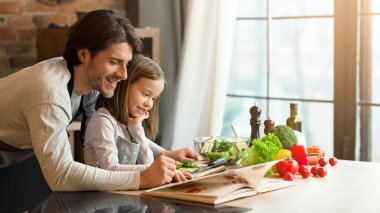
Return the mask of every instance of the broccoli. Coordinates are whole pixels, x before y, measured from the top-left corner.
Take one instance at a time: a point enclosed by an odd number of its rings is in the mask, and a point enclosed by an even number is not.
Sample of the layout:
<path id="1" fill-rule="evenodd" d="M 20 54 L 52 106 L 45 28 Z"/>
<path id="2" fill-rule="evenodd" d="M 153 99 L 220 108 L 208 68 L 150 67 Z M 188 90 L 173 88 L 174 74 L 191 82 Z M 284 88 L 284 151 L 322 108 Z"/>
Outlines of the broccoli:
<path id="1" fill-rule="evenodd" d="M 279 151 L 282 147 L 281 143 L 279 139 L 276 135 L 269 133 L 269 134 L 265 136 L 261 139 L 255 139 L 252 141 L 252 145 L 241 154 L 241 165 L 244 167 L 253 165 L 267 162 L 275 160 L 275 156 Z"/>
<path id="2" fill-rule="evenodd" d="M 287 149 L 297 144 L 298 140 L 297 141 L 297 137 L 294 132 L 290 127 L 283 125 L 277 125 L 270 130 L 270 132 L 276 135 L 279 139 L 282 144 L 283 148 Z"/>

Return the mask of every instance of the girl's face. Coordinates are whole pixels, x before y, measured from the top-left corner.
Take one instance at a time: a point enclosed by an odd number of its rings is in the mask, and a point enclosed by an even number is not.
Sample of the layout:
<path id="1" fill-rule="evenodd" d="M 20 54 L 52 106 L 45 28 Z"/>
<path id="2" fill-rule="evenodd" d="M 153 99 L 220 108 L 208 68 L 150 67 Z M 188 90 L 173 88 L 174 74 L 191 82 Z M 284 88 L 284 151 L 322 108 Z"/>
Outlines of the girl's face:
<path id="1" fill-rule="evenodd" d="M 146 78 L 141 78 L 129 86 L 128 97 L 127 103 L 129 112 L 129 116 L 134 118 L 146 115 L 153 106 L 154 102 L 157 100 L 164 88 L 164 83 L 163 79 L 157 80 L 153 80 Z"/>

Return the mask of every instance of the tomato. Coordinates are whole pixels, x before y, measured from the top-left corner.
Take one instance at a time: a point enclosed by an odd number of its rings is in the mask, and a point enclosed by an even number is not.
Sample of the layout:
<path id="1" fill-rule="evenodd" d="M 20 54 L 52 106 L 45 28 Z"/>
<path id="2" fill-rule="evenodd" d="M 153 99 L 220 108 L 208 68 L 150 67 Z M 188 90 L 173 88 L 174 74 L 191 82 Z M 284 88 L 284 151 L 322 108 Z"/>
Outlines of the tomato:
<path id="1" fill-rule="evenodd" d="M 293 174 L 294 175 L 296 174 L 299 168 L 297 161 L 290 159 L 284 159 L 286 160 L 279 161 L 276 165 L 277 173 L 278 171 L 279 175 L 283 177 L 286 172 L 289 172 Z"/>
<path id="2" fill-rule="evenodd" d="M 323 177 L 327 175 L 327 169 L 324 167 L 319 167 L 313 166 L 311 169 L 311 174 L 312 172 L 313 176 L 318 176 Z"/>
<path id="3" fill-rule="evenodd" d="M 328 164 L 328 160 L 326 158 L 322 157 L 318 160 L 318 164 L 322 167 L 326 166 Z"/>
<path id="4" fill-rule="evenodd" d="M 314 166 L 311 168 L 311 174 L 312 172 L 313 176 L 317 176 L 319 174 L 317 173 L 318 167 Z"/>
<path id="5" fill-rule="evenodd" d="M 307 166 L 303 165 L 299 166 L 299 171 L 298 169 L 299 174 L 301 174 L 303 178 L 308 178 L 310 175 L 311 174 L 310 171 L 309 171 Z"/>
<path id="6" fill-rule="evenodd" d="M 292 173 L 288 172 L 286 172 L 283 176 L 283 180 L 288 181 L 293 181 L 294 178 Z"/>
<path id="7" fill-rule="evenodd" d="M 321 177 L 323 177 L 327 175 L 327 169 L 323 167 L 319 167 L 317 170 L 317 174 Z"/>
<path id="8" fill-rule="evenodd" d="M 329 163 L 331 166 L 335 166 L 337 164 L 338 160 L 336 157 L 332 157 L 329 159 Z"/>
<path id="9" fill-rule="evenodd" d="M 309 146 L 307 149 L 308 157 L 310 166 L 311 165 L 317 165 L 320 157 L 325 157 L 325 152 L 321 147 L 317 146 L 313 145 L 315 146 Z"/>
<path id="10" fill-rule="evenodd" d="M 291 152 L 289 150 L 285 149 L 282 149 L 275 155 L 275 159 L 278 160 L 287 158 L 291 157 Z M 272 168 L 273 172 L 277 173 L 276 165 L 273 165 Z"/>

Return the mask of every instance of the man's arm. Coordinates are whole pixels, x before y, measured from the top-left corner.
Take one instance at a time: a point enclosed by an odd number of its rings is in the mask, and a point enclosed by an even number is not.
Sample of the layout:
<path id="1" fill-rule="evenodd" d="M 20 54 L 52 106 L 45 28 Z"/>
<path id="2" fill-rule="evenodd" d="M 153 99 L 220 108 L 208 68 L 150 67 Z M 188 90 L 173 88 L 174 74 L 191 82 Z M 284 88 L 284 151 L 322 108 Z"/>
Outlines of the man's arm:
<path id="1" fill-rule="evenodd" d="M 41 168 L 43 174 L 48 184 L 53 191 L 73 191 L 96 190 L 135 190 L 139 188 L 140 180 L 140 172 L 136 171 L 132 171 L 124 172 L 120 171 L 112 172 L 85 165 L 74 161 L 71 154 L 66 128 L 69 122 L 69 117 L 62 107 L 54 104 L 43 104 L 34 107 L 27 112 L 26 116 L 30 131 L 33 148 Z"/>

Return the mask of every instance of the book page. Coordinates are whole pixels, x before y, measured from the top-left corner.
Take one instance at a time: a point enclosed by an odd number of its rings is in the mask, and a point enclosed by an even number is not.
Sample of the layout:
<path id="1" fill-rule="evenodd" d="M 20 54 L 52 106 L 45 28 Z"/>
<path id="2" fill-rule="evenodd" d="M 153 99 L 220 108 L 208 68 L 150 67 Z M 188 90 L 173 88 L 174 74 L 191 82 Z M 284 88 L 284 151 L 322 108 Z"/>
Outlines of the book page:
<path id="1" fill-rule="evenodd" d="M 185 195 L 174 193 L 162 193 L 158 191 L 154 191 L 146 192 L 143 194 L 154 196 L 167 198 L 174 199 L 184 200 L 193 202 L 197 202 L 216 205 L 225 202 L 240 198 L 256 195 L 258 191 L 256 191 L 251 188 L 242 187 L 222 197 L 215 198 L 215 197 L 210 196 L 206 196 L 189 194 Z"/>
<path id="2" fill-rule="evenodd" d="M 160 193 L 167 193 L 180 195 L 201 196 L 209 197 L 214 198 L 222 197 L 240 188 L 242 188 L 246 186 L 245 184 L 240 184 L 218 183 L 212 183 L 192 182 L 187 182 L 187 183 L 174 186 L 166 188 L 155 190 L 155 192 Z"/>
<path id="3" fill-rule="evenodd" d="M 295 184 L 293 182 L 285 181 L 278 179 L 274 179 L 264 178 L 264 176 L 269 169 L 279 161 L 274 161 L 266 163 L 242 168 L 241 168 L 228 171 L 178 183 L 173 183 L 145 191 L 141 194 L 176 199 L 212 204 L 214 205 L 225 202 L 244 197 L 256 195 L 258 193 L 265 192 L 290 186 Z"/>
<path id="4" fill-rule="evenodd" d="M 294 181 L 285 181 L 282 179 L 266 178 L 262 178 L 258 187 L 257 186 L 257 191 L 260 193 L 271 191 L 278 189 L 287 187 L 295 185 Z"/>
<path id="5" fill-rule="evenodd" d="M 172 183 L 148 190 L 146 191 L 153 191 L 160 190 L 164 188 L 168 188 L 184 184 L 191 182 L 206 184 L 212 183 L 227 184 L 243 184 L 252 188 L 257 189 L 261 179 L 266 173 L 274 164 L 279 161 L 273 161 L 267 163 L 255 165 L 247 167 L 231 170 L 216 174 L 206 176 L 195 179 L 177 183 Z"/>

